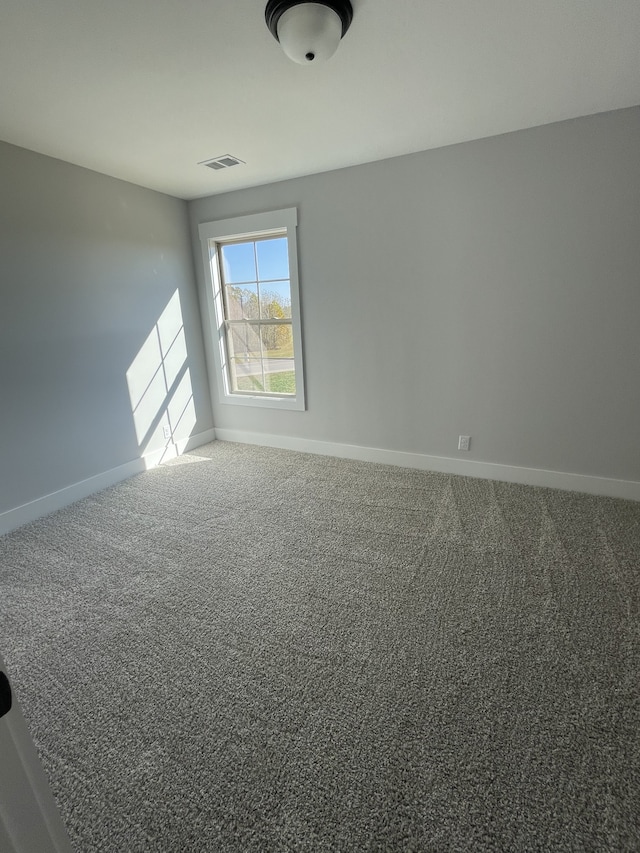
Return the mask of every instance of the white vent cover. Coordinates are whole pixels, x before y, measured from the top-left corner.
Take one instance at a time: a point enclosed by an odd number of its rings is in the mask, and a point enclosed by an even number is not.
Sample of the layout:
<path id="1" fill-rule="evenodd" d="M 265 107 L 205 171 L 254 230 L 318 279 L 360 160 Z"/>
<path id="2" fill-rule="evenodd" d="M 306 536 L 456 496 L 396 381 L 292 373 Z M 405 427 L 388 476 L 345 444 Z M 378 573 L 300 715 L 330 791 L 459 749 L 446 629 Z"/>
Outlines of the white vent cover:
<path id="1" fill-rule="evenodd" d="M 226 154 L 228 155 L 222 155 L 212 159 L 200 162 L 198 165 L 203 165 L 214 170 L 219 170 L 231 167 L 245 162 L 236 157 Z"/>

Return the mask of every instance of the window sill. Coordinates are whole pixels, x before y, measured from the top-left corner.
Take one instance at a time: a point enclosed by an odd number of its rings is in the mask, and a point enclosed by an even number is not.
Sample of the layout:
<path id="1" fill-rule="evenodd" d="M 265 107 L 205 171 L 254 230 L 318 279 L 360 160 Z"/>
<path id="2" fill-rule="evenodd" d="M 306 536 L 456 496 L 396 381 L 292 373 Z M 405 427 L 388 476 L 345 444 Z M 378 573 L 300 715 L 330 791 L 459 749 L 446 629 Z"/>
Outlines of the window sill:
<path id="1" fill-rule="evenodd" d="M 305 410 L 305 406 L 304 401 L 296 397 L 261 396 L 248 394 L 225 394 L 220 396 L 220 401 L 222 404 L 246 406 L 257 408 L 262 408 L 303 411 Z"/>

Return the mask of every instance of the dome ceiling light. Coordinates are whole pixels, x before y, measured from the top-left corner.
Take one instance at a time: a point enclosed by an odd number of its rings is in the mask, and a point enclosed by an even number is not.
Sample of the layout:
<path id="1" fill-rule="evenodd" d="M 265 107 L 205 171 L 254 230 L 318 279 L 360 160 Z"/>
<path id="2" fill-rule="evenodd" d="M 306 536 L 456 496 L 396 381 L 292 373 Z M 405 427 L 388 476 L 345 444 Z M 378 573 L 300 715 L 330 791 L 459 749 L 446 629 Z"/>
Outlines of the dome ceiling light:
<path id="1" fill-rule="evenodd" d="M 304 0 L 268 0 L 265 11 L 266 24 L 272 34 L 280 44 L 285 54 L 296 63 L 305 65 L 321 63 L 330 58 L 336 51 L 341 39 L 347 31 L 353 18 L 353 10 L 350 0 L 319 0 L 315 3 Z"/>

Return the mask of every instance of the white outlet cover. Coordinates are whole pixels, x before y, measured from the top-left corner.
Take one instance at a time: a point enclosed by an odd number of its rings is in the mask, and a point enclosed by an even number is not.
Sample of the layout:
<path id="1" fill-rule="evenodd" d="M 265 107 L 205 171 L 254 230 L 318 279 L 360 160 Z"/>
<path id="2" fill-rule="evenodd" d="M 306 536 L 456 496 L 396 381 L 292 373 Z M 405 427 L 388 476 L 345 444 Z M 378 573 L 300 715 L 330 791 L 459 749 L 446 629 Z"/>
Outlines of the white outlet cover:
<path id="1" fill-rule="evenodd" d="M 459 435 L 458 450 L 469 451 L 470 447 L 470 443 L 471 437 L 469 436 Z"/>

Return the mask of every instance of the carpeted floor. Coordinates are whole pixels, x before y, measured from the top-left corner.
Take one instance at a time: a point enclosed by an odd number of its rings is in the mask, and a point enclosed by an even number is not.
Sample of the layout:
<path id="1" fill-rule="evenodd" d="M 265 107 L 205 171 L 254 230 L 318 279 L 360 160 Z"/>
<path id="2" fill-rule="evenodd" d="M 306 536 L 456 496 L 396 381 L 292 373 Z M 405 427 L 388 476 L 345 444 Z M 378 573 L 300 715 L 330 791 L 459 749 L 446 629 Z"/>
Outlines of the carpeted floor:
<path id="1" fill-rule="evenodd" d="M 78 853 L 129 851 L 267 853 L 280 851 L 640 851 L 640 619 L 640 504 L 218 442 L 0 538 L 0 645 Z"/>

